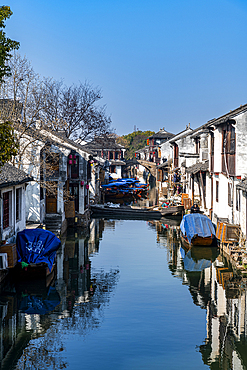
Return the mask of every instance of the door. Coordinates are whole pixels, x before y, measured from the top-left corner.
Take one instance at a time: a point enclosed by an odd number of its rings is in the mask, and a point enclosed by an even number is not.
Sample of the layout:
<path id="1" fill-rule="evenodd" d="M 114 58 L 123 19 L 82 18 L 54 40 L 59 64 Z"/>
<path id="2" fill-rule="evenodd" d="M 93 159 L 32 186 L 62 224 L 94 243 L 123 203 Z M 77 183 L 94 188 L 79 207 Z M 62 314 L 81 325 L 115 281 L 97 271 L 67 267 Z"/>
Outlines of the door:
<path id="1" fill-rule="evenodd" d="M 69 186 L 69 192 L 72 199 L 74 199 L 75 205 L 75 211 L 78 212 L 79 212 L 79 185 L 76 183 L 70 183 Z"/>
<path id="2" fill-rule="evenodd" d="M 49 182 L 46 191 L 46 213 L 52 214 L 56 214 L 57 212 L 57 183 L 55 182 Z"/>

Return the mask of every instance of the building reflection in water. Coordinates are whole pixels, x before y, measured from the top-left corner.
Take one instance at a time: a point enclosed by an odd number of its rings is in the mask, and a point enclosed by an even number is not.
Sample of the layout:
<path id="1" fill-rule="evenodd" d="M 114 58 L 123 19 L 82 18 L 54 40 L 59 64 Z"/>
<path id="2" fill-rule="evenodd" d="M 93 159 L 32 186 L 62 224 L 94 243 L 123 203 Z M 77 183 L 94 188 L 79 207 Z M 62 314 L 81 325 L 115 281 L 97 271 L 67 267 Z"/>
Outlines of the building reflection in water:
<path id="1" fill-rule="evenodd" d="M 167 221 L 156 221 L 151 223 L 152 227 L 156 226 L 157 234 L 157 241 L 160 246 L 167 248 L 168 254 L 168 261 L 170 270 L 173 275 L 181 279 L 183 285 L 187 285 L 195 305 L 197 305 L 206 310 L 206 320 L 207 336 L 203 344 L 199 344 L 197 349 L 201 352 L 203 362 L 213 369 L 247 369 L 247 277 L 238 274 L 234 269 L 226 255 L 225 255 L 216 248 L 193 248 L 190 250 L 184 250 L 179 236 L 180 231 L 179 227 L 174 224 L 174 219 L 170 223 Z"/>
<path id="2" fill-rule="evenodd" d="M 85 335 L 91 330 L 101 325 L 104 308 L 109 302 L 112 293 L 118 281 L 118 270 L 103 271 L 91 271 L 90 255 L 99 251 L 99 244 L 105 227 L 114 227 L 113 223 L 98 219 L 91 222 L 89 231 L 85 234 L 79 230 L 69 229 L 66 236 L 61 240 L 62 244 L 57 254 L 56 272 L 45 281 L 38 282 L 19 282 L 8 280 L 2 288 L 0 299 L 0 353 L 1 369 L 21 369 L 25 368 L 40 369 L 51 367 L 56 368 L 67 368 L 66 362 L 63 356 L 64 347 L 59 335 L 59 331 L 78 333 Z M 39 345 L 34 344 L 32 340 L 39 338 Z M 54 325 L 55 321 L 60 325 Z"/>
<path id="3" fill-rule="evenodd" d="M 100 242 L 105 228 L 114 229 L 116 221 L 94 219 L 90 226 L 90 230 L 86 234 L 74 229 L 69 230 L 66 238 L 62 239 L 62 246 L 57 255 L 57 267 L 56 272 L 48 281 L 37 284 L 17 283 L 10 280 L 2 287 L 0 298 L 0 349 L 1 369 L 21 369 L 25 368 L 40 369 L 52 367 L 57 368 L 67 368 L 66 359 L 64 353 L 64 347 L 59 332 L 85 334 L 101 325 L 105 308 L 109 301 L 118 282 L 119 271 L 114 269 L 109 271 L 99 270 L 91 270 L 90 255 L 99 252 Z M 172 275 L 180 279 L 183 285 L 188 288 L 194 303 L 206 311 L 206 320 L 207 336 L 204 343 L 199 343 L 195 350 L 200 351 L 204 363 L 213 369 L 247 369 L 247 299 L 246 295 L 247 279 L 236 274 L 229 260 L 217 249 L 206 248 L 186 250 L 182 247 L 180 239 L 179 220 L 162 220 L 149 222 L 148 226 L 156 231 L 158 247 L 166 249 L 168 265 Z M 35 339 L 39 341 L 38 347 Z"/>

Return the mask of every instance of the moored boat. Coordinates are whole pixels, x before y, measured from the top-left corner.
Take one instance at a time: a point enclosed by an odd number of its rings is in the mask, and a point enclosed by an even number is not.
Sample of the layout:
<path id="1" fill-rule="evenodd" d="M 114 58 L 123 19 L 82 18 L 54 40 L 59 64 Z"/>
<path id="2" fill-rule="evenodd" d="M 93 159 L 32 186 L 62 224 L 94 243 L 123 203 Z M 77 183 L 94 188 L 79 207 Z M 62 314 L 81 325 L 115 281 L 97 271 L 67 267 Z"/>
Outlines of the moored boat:
<path id="1" fill-rule="evenodd" d="M 139 181 L 140 180 L 128 178 L 126 179 L 119 179 L 115 181 L 111 181 L 107 184 L 101 186 L 102 190 L 105 194 L 106 197 L 112 198 L 135 197 L 135 196 L 139 197 L 145 195 L 147 192 L 147 184 L 140 184 Z"/>
<path id="2" fill-rule="evenodd" d="M 210 219 L 206 215 L 199 213 L 193 213 L 184 215 L 180 225 L 181 235 L 182 241 L 184 245 L 199 246 L 211 246 L 216 240 L 216 234 L 214 226 Z"/>
<path id="3" fill-rule="evenodd" d="M 90 206 L 93 216 L 98 216 L 100 217 L 109 216 L 113 218 L 117 218 L 124 219 L 125 217 L 129 218 L 148 219 L 160 219 L 162 216 L 160 212 L 155 210 L 152 210 L 140 207 L 128 206 L 118 206 L 120 207 L 104 204 L 106 205 L 92 205 Z"/>
<path id="4" fill-rule="evenodd" d="M 51 232 L 47 230 L 39 229 L 25 229 L 17 234 L 16 247 L 17 254 L 17 258 L 18 264 L 14 267 L 13 272 L 14 276 L 20 279 L 43 279 L 53 275 L 54 273 L 55 260 L 57 251 L 61 245 L 61 241 Z"/>

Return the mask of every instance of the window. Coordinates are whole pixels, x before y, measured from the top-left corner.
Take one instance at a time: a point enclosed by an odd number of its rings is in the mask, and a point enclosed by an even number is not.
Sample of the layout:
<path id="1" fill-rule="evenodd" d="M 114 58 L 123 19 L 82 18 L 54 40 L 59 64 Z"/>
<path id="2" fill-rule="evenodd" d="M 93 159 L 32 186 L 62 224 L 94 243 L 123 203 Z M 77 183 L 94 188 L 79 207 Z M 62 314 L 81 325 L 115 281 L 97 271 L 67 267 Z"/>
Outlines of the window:
<path id="1" fill-rule="evenodd" d="M 22 188 L 18 188 L 17 190 L 16 188 L 16 221 L 20 221 L 21 219 L 21 212 L 22 196 Z"/>
<path id="2" fill-rule="evenodd" d="M 230 129 L 230 154 L 235 154 L 235 127 L 231 126 Z"/>
<path id="3" fill-rule="evenodd" d="M 237 211 L 241 211 L 241 202 L 240 193 L 240 189 L 236 189 L 236 209 Z"/>
<path id="4" fill-rule="evenodd" d="M 75 155 L 73 157 L 71 168 L 71 178 L 75 179 L 78 178 L 79 178 L 79 157 Z"/>
<path id="5" fill-rule="evenodd" d="M 212 133 L 211 138 L 211 172 L 214 172 L 214 136 Z"/>
<path id="6" fill-rule="evenodd" d="M 3 229 L 4 229 L 10 226 L 10 215 L 11 197 L 11 193 L 10 191 L 8 192 L 3 193 Z"/>
<path id="7" fill-rule="evenodd" d="M 174 167 L 178 167 L 179 151 L 178 145 L 175 143 L 174 146 Z"/>
<path id="8" fill-rule="evenodd" d="M 110 173 L 116 173 L 117 172 L 116 167 L 115 165 L 111 165 L 110 168 Z"/>
<path id="9" fill-rule="evenodd" d="M 231 185 L 232 184 L 228 183 L 228 206 L 232 206 L 232 198 Z"/>
<path id="10" fill-rule="evenodd" d="M 195 140 L 195 144 L 196 154 L 199 154 L 200 150 L 200 142 L 199 138 L 196 138 Z"/>
<path id="11" fill-rule="evenodd" d="M 235 150 L 236 152 L 235 127 L 232 125 L 235 124 L 235 121 L 231 121 L 229 122 L 223 126 L 222 131 L 222 172 L 227 174 L 227 173 L 231 176 L 235 176 Z"/>
<path id="12" fill-rule="evenodd" d="M 216 181 L 216 202 L 219 202 L 219 181 Z"/>

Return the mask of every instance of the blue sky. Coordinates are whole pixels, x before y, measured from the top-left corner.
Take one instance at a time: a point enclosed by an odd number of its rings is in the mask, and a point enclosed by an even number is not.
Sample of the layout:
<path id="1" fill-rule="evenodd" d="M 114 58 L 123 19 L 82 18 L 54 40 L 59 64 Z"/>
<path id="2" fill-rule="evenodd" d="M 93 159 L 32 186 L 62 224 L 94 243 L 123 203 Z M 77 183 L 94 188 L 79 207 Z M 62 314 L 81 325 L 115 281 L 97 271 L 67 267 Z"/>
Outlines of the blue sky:
<path id="1" fill-rule="evenodd" d="M 42 76 L 51 77 L 57 80 L 63 79 L 67 86 L 88 80 L 92 85 L 101 87 L 104 97 L 101 103 L 107 105 L 107 113 L 112 117 L 112 124 L 119 136 L 133 131 L 135 126 L 141 130 L 150 130 L 157 131 L 162 127 L 174 134 L 184 129 L 189 122 L 194 129 L 211 119 L 226 113 L 247 102 L 246 88 L 247 84 L 247 2 L 239 0 L 88 0 L 11 0 L 4 4 L 10 6 L 13 14 L 6 26 L 6 35 L 22 43 L 19 52 L 28 58 L 36 71 Z"/>

